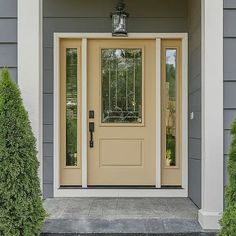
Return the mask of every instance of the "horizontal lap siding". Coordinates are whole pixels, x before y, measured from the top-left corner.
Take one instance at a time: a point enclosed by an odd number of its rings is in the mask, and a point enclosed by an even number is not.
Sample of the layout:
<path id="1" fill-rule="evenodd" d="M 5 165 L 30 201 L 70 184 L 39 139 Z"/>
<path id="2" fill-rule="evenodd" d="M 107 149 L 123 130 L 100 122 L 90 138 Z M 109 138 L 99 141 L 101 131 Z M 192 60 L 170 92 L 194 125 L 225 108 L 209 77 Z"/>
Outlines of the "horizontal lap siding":
<path id="1" fill-rule="evenodd" d="M 227 163 L 227 156 L 229 149 L 231 141 L 230 128 L 232 123 L 236 117 L 236 23 L 235 25 L 236 19 L 236 0 L 224 0 L 224 158 L 225 178 L 224 183 L 226 186 L 228 182 L 227 169 L 226 171 Z"/>
<path id="2" fill-rule="evenodd" d="M 44 173 L 44 198 L 53 197 L 53 32 L 111 32 L 111 25 L 110 12 L 113 11 L 117 1 L 115 0 L 43 0 L 43 51 L 44 55 L 43 70 L 44 75 L 43 82 L 43 122 L 44 128 L 43 145 L 44 165 L 43 169 Z M 128 10 L 130 14 L 128 25 L 129 32 L 187 32 L 187 0 L 126 0 Z"/>
<path id="3" fill-rule="evenodd" d="M 109 17 L 110 12 L 113 11 L 117 3 L 117 0 L 98 0 L 100 1 L 92 0 L 44 0 L 44 17 L 63 17 L 67 18 L 69 17 L 73 17 L 77 18 L 82 17 L 92 18 L 97 17 Z M 186 0 L 158 0 L 160 1 L 152 0 L 134 0 L 126 0 L 126 7 L 131 17 L 186 17 Z"/>
<path id="4" fill-rule="evenodd" d="M 0 0 L 0 73 L 2 69 L 2 68 L 6 67 L 9 68 L 10 73 L 13 79 L 17 82 L 17 0 Z"/>
<path id="5" fill-rule="evenodd" d="M 189 196 L 196 205 L 200 208 L 201 206 L 201 5 L 200 0 L 189 0 L 188 5 L 188 19 L 189 41 L 189 86 L 188 95 L 189 99 L 188 104 L 189 113 L 192 112 L 194 113 L 194 119 L 192 120 L 189 119 L 189 138 L 188 142 L 189 156 L 188 154 L 189 160 L 188 164 L 189 170 L 189 174 L 188 178 L 189 184 Z"/>

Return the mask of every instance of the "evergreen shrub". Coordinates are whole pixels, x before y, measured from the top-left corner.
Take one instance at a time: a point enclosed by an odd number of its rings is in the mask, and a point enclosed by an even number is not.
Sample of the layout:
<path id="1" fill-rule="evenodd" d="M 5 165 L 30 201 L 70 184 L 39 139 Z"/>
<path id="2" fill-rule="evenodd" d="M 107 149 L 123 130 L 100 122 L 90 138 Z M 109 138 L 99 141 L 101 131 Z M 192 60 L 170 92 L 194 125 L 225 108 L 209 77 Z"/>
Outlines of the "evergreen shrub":
<path id="1" fill-rule="evenodd" d="M 37 159 L 36 142 L 26 110 L 25 110 L 19 89 L 15 83 L 13 82 L 7 69 L 3 69 L 0 80 L 0 236 L 30 236 L 39 235 L 46 216 L 46 213 L 44 209 L 41 195 L 40 184 L 38 173 L 39 163 Z"/>
<path id="2" fill-rule="evenodd" d="M 219 234 L 219 236 L 232 236 L 236 235 L 236 120 L 235 120 L 232 125 L 231 130 L 232 139 L 231 146 L 229 151 L 227 167 L 228 169 L 229 179 L 229 183 L 225 190 L 225 210 L 223 214 L 223 216 L 220 222 L 221 226 L 221 230 Z"/>

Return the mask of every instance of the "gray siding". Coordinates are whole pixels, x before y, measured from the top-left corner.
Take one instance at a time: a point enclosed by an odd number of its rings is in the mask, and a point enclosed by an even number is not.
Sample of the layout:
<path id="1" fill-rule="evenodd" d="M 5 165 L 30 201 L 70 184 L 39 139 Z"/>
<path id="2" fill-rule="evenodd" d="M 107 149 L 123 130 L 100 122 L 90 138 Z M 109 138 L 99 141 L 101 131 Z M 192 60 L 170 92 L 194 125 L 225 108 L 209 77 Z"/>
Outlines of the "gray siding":
<path id="1" fill-rule="evenodd" d="M 44 70 L 43 93 L 44 103 L 43 114 L 44 136 L 44 148 L 43 152 L 44 158 L 44 198 L 52 197 L 53 193 L 53 113 L 53 32 L 111 32 L 111 21 L 109 15 L 116 4 L 117 0 L 44 0 L 43 19 L 43 32 L 44 36 L 43 41 L 44 62 L 43 64 Z M 127 8 L 130 13 L 129 24 L 129 32 L 188 32 L 187 17 L 187 0 L 134 0 L 126 0 Z M 193 153 L 198 151 L 197 150 L 192 150 Z"/>
<path id="2" fill-rule="evenodd" d="M 188 93 L 189 99 L 189 113 L 192 112 L 194 113 L 194 119 L 192 120 L 189 119 L 189 133 L 188 137 L 189 143 L 189 165 L 189 196 L 196 205 L 200 208 L 201 206 L 201 5 L 200 0 L 188 0 L 188 20 L 189 42 L 189 89 Z"/>
<path id="3" fill-rule="evenodd" d="M 225 167 L 224 175 L 225 177 L 224 182 L 225 186 L 228 182 L 227 169 L 226 171 L 227 155 L 229 150 L 231 139 L 230 131 L 230 127 L 233 121 L 236 117 L 236 23 L 235 25 L 236 19 L 236 0 L 224 0 L 224 159 L 225 163 L 224 167 Z"/>
<path id="4" fill-rule="evenodd" d="M 16 82 L 17 80 L 17 0 L 0 0 L 0 54 L 0 73 L 3 67 L 8 67 L 11 75 Z"/>

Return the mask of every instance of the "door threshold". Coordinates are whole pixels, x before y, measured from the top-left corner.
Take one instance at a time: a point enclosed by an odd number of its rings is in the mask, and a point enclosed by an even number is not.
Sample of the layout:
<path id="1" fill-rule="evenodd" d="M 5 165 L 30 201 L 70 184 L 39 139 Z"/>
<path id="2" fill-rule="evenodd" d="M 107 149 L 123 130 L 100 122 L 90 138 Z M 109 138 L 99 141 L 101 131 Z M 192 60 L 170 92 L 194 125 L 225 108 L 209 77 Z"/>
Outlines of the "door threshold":
<path id="1" fill-rule="evenodd" d="M 83 188 L 80 186 L 68 186 L 64 187 L 60 186 L 62 187 L 56 188 L 54 190 L 54 197 L 99 197 L 131 197 L 135 198 L 140 197 L 187 197 L 188 193 L 186 189 L 182 188 L 152 188 L 118 188 L 90 188 L 92 187 L 87 188 Z"/>
<path id="2" fill-rule="evenodd" d="M 151 186 L 143 185 L 144 186 L 140 185 L 139 186 L 133 185 L 118 185 L 120 186 L 116 185 L 118 186 L 110 185 L 88 185 L 88 189 L 154 189 L 156 188 L 155 185 L 149 185 Z"/>
<path id="3" fill-rule="evenodd" d="M 89 190 L 96 189 L 100 190 L 105 189 L 103 190 L 116 189 L 133 190 L 137 189 L 146 190 L 155 190 L 160 189 L 158 190 L 164 189 L 162 190 L 175 189 L 173 190 L 180 189 L 184 189 L 180 186 L 162 186 L 161 188 L 157 188 L 154 186 L 92 186 L 90 185 L 86 188 L 81 187 L 83 186 L 77 186 L 71 185 L 73 186 L 66 185 L 68 186 L 61 185 L 59 189 L 85 189 Z"/>

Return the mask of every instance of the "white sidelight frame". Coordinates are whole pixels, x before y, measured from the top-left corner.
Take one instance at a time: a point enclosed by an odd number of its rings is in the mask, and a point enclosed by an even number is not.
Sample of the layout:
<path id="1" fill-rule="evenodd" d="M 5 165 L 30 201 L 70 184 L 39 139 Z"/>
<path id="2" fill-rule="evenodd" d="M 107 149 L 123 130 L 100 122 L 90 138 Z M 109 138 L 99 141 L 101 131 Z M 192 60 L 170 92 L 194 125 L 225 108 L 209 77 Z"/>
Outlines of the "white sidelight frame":
<path id="1" fill-rule="evenodd" d="M 201 173 L 202 181 L 202 196 L 201 200 L 202 208 L 199 212 L 199 222 L 204 229 L 220 229 L 219 221 L 223 210 L 223 185 L 223 142 L 224 144 L 223 135 L 223 0 L 202 0 L 201 3 L 202 7 L 202 11 L 201 15 L 202 19 L 202 72 L 201 76 L 202 82 L 202 92 L 201 96 L 202 100 L 202 152 L 202 175 Z"/>
<path id="2" fill-rule="evenodd" d="M 106 39 L 115 38 L 109 33 L 54 33 L 54 197 L 138 197 L 188 197 L 188 160 L 187 156 L 188 152 L 188 115 L 187 111 L 188 103 L 188 39 L 188 33 L 168 33 L 164 34 L 156 33 L 135 33 L 129 34 L 127 39 L 152 39 L 156 40 L 156 122 L 156 189 L 87 189 L 87 127 L 87 46 L 87 40 L 92 38 L 97 39 L 101 38 Z M 59 159 L 60 135 L 60 98 L 59 94 L 60 88 L 60 38 L 75 38 L 82 39 L 82 188 L 60 188 L 60 163 Z M 161 116 L 161 43 L 161 39 L 181 39 L 182 41 L 182 91 L 182 148 L 182 189 L 161 189 Z"/>

